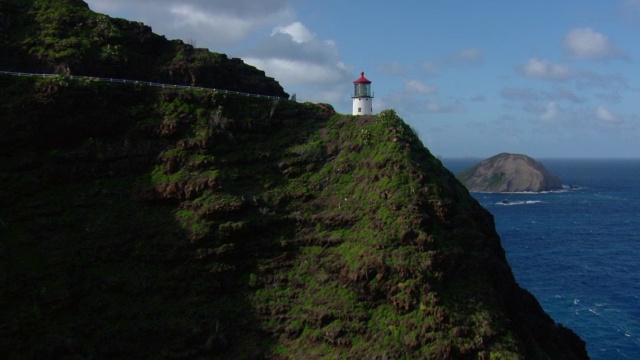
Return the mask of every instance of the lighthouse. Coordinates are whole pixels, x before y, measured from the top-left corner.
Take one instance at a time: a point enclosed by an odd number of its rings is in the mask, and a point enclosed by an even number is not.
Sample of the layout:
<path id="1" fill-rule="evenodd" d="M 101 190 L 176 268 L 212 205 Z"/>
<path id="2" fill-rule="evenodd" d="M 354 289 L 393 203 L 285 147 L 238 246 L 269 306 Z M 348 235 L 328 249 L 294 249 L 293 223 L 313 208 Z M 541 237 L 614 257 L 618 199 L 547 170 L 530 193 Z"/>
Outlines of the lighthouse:
<path id="1" fill-rule="evenodd" d="M 371 90 L 371 81 L 364 77 L 364 72 L 362 72 L 360 78 L 354 81 L 354 95 L 352 96 L 353 104 L 353 115 L 370 115 L 373 113 L 372 106 L 372 102 L 373 96 Z"/>

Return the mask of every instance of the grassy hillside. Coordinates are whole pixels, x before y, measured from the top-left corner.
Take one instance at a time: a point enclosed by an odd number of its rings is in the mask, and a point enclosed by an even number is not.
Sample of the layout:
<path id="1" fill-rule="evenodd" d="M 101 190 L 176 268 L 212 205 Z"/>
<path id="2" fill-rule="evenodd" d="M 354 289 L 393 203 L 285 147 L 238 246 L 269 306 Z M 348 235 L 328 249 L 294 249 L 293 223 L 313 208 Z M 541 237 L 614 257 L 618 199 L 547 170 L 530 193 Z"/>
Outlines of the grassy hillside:
<path id="1" fill-rule="evenodd" d="M 266 77 L 264 72 L 236 58 L 230 59 L 225 55 L 198 48 L 179 40 L 169 40 L 152 32 L 151 28 L 141 23 L 114 18 L 92 12 L 82 0 L 0 0 L 0 70 L 51 73 L 121 78 L 150 81 L 173 84 L 209 87 L 267 95 L 287 97 L 283 89 L 274 79 Z"/>
<path id="2" fill-rule="evenodd" d="M 0 209 L 2 245 L 2 340 L 0 352 L 47 357 L 61 354 L 87 356 L 144 356 L 242 358 L 266 355 L 281 358 L 336 357 L 371 358 L 522 357 L 526 354 L 555 357 L 585 350 L 577 337 L 552 322 L 530 295 L 517 287 L 508 267 L 491 218 L 391 110 L 369 118 L 337 115 L 327 106 L 199 92 L 176 92 L 139 87 L 53 79 L 23 79 L 1 76 L 2 97 L 12 100 L 1 107 L 2 126 L 13 130 L 3 134 Z M 128 99 L 109 112 L 115 99 Z"/>

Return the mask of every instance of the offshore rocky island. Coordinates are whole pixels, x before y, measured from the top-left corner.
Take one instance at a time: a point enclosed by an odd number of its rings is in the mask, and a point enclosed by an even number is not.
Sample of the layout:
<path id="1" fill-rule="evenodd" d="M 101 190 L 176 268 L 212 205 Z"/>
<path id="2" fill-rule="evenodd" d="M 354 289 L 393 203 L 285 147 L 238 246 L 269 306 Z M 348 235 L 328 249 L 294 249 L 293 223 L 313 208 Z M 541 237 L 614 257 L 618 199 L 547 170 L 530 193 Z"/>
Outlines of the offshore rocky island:
<path id="1" fill-rule="evenodd" d="M 530 293 L 518 286 L 507 262 L 491 216 L 422 144 L 413 131 L 391 109 L 376 115 L 354 116 L 338 114 L 329 106 L 198 90 L 179 90 L 71 79 L 68 75 L 103 76 L 225 89 L 287 98 L 280 84 L 244 62 L 156 35 L 145 25 L 94 13 L 80 0 L 1 0 L 0 5 L 0 70 L 62 74 L 52 78 L 30 78 L 0 75 L 0 256 L 0 353 L 16 358 L 131 358 L 298 359 L 321 358 L 382 359 L 588 359 L 584 342 L 570 330 L 553 321 Z"/>
<path id="2" fill-rule="evenodd" d="M 563 188 L 561 180 L 546 169 L 542 163 L 528 156 L 520 154 L 502 153 L 482 161 L 475 165 L 457 174 L 458 179 L 466 186 L 469 191 L 482 192 L 542 192 L 560 190 Z"/>

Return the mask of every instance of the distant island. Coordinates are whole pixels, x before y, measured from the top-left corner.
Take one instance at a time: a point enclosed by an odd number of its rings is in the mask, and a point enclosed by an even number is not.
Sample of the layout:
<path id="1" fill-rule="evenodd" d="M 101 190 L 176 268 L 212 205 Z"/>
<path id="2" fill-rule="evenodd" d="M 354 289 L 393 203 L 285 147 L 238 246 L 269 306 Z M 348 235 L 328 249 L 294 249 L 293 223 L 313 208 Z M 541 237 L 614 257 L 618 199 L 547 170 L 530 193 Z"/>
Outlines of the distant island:
<path id="1" fill-rule="evenodd" d="M 501 153 L 483 161 L 457 174 L 456 177 L 466 186 L 469 191 L 482 192 L 533 192 L 550 191 L 562 189 L 562 182 L 558 177 L 552 174 L 539 162 L 528 156 L 520 154 Z"/>

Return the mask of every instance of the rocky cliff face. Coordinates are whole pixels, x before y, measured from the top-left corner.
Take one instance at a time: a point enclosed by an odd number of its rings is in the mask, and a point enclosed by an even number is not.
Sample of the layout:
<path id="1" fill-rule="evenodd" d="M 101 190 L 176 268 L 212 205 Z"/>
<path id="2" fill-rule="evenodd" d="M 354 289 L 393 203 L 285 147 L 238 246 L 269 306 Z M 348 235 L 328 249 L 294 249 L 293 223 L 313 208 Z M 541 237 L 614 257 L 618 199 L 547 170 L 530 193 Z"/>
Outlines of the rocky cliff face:
<path id="1" fill-rule="evenodd" d="M 336 114 L 329 105 L 302 104 L 199 91 L 178 91 L 65 79 L 24 79 L 0 75 L 0 148 L 0 307 L 0 353 L 20 358 L 94 357 L 99 358 L 240 358 L 302 359 L 315 358 L 485 358 L 587 359 L 584 343 L 571 331 L 553 322 L 529 293 L 518 286 L 507 263 L 492 218 L 422 144 L 410 128 L 390 110 L 375 116 L 355 117 Z"/>
<path id="2" fill-rule="evenodd" d="M 525 155 L 502 153 L 481 162 L 457 175 L 458 179 L 471 191 L 486 192 L 532 192 L 549 191 L 562 189 L 562 184 L 560 179 L 546 170 L 546 168 L 539 162 Z"/>

